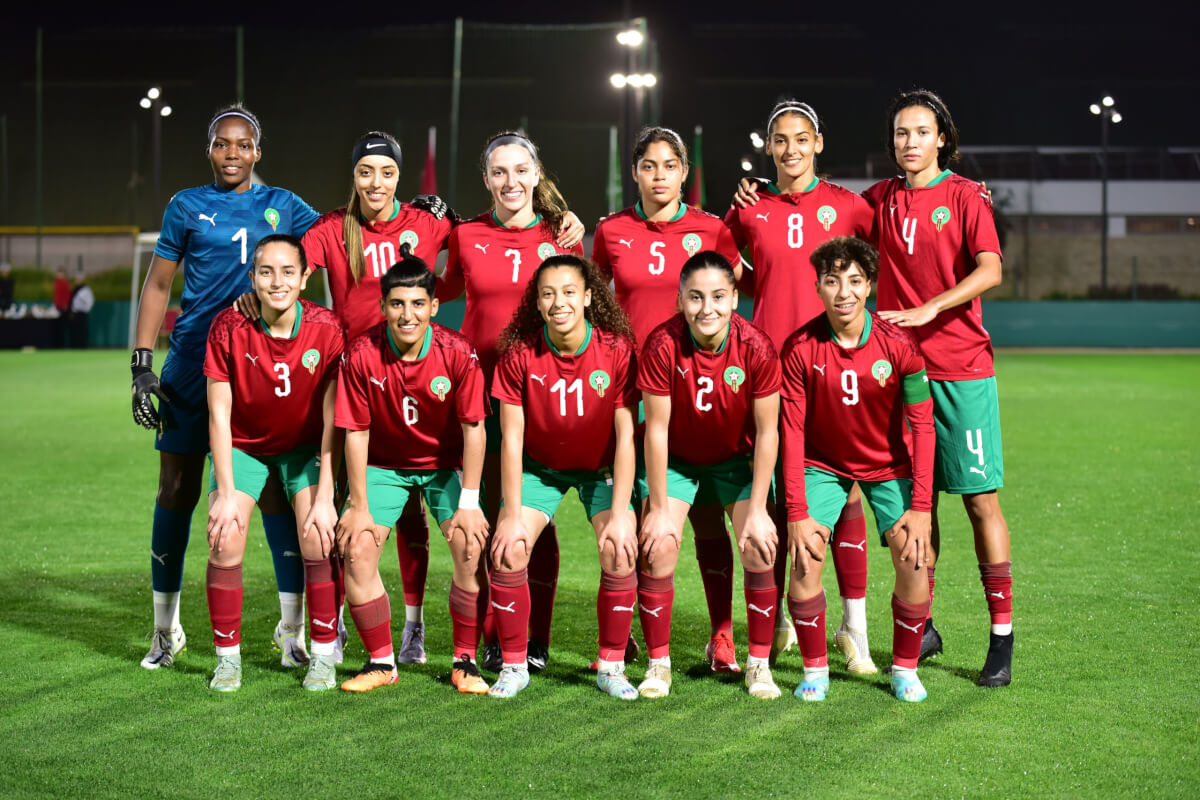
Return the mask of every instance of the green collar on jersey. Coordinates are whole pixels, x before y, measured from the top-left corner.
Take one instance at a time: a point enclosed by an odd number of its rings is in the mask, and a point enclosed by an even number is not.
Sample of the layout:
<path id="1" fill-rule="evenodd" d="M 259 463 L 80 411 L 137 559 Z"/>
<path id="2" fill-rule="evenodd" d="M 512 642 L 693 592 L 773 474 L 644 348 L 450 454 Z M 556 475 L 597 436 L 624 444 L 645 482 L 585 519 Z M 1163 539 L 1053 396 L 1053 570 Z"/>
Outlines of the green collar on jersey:
<path id="1" fill-rule="evenodd" d="M 295 319 L 292 331 L 286 339 L 295 339 L 300 329 L 302 316 L 302 305 L 298 299 L 295 305 Z M 270 337 L 275 338 L 268 327 L 264 318 L 260 315 L 259 320 L 260 326 L 266 335 Z"/>
<path id="2" fill-rule="evenodd" d="M 677 213 L 666 222 L 673 222 L 679 220 L 685 215 L 688 207 L 682 200 L 679 204 L 679 209 Z M 636 216 L 645 221 L 649 221 L 648 217 L 645 213 L 640 198 L 633 208 Z"/>
<path id="3" fill-rule="evenodd" d="M 393 200 L 393 209 L 391 214 L 386 221 L 390 221 L 394 219 L 399 215 L 401 208 L 400 201 L 394 197 Z M 361 212 L 359 214 L 360 222 L 369 222 Z"/>
<path id="4" fill-rule="evenodd" d="M 872 329 L 872 323 L 870 311 L 864 310 L 865 320 L 863 330 L 858 343 L 855 347 L 862 347 L 867 343 Z M 831 337 L 836 342 L 836 335 L 831 324 L 828 323 L 828 316 L 827 321 Z"/>
<path id="5" fill-rule="evenodd" d="M 714 354 L 721 354 L 725 349 L 728 343 L 730 337 L 729 335 L 732 324 L 731 322 L 727 324 L 726 332 L 721 344 Z M 693 344 L 697 351 L 708 353 L 708 351 L 699 344 L 692 333 L 690 325 L 686 328 Z"/>
<path id="6" fill-rule="evenodd" d="M 768 193 L 777 195 L 782 194 L 782 191 L 774 181 L 768 181 L 766 185 L 766 189 Z M 820 182 L 820 178 L 815 175 L 813 179 L 805 188 L 801 189 L 799 193 L 808 193 L 817 187 Z"/>
<path id="7" fill-rule="evenodd" d="M 952 170 L 945 169 L 924 187 L 913 187 L 906 176 L 905 182 L 906 188 L 930 188 L 936 185 L 949 176 L 953 174 Z"/>
<path id="8" fill-rule="evenodd" d="M 421 347 L 415 360 L 420 361 L 427 355 L 431 346 L 433 331 L 431 324 L 427 326 Z M 388 343 L 394 355 L 399 359 L 403 360 L 403 356 L 393 340 L 392 328 L 387 324 L 386 329 Z"/>
<path id="9" fill-rule="evenodd" d="M 591 323 L 585 320 L 586 331 L 584 341 L 574 355 L 576 357 L 582 355 L 586 350 L 590 343 L 592 336 L 592 327 Z M 551 340 L 548 334 L 548 325 L 543 325 L 543 335 L 546 342 L 555 355 L 563 355 Z"/>
<path id="10" fill-rule="evenodd" d="M 542 216 L 539 214 L 535 214 L 535 218 L 530 224 L 523 226 L 525 229 L 532 228 L 542 222 Z M 494 208 L 491 212 L 491 216 L 496 225 L 502 228 L 506 228 L 507 226 L 499 220 L 499 219 Z"/>

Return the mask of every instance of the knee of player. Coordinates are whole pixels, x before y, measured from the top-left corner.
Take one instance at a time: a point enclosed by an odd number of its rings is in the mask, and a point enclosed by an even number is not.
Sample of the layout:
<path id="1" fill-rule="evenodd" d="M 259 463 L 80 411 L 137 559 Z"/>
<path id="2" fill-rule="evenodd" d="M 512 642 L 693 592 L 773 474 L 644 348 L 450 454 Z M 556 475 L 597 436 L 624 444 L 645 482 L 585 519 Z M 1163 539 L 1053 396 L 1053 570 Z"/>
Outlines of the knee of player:
<path id="1" fill-rule="evenodd" d="M 360 569 L 373 567 L 378 561 L 381 545 L 377 544 L 374 534 L 370 531 L 360 531 L 353 534 L 346 549 L 347 555 L 351 563 Z"/>

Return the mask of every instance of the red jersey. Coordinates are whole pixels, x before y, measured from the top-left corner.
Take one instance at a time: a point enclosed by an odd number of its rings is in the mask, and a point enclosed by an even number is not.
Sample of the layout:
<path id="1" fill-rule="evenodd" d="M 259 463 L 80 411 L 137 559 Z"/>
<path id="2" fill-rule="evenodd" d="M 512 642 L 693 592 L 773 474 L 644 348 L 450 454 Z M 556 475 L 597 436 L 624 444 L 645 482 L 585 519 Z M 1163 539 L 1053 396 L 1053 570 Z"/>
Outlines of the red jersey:
<path id="1" fill-rule="evenodd" d="M 542 261 L 553 255 L 566 252 L 555 243 L 555 236 L 539 219 L 528 228 L 508 228 L 501 225 L 492 212 L 487 212 L 454 228 L 449 240 L 449 259 L 437 291 L 439 301 L 455 299 L 466 289 L 466 302 L 462 333 L 475 343 L 486 378 L 490 379 L 498 358 L 497 340 L 520 303 L 528 282 Z M 583 256 L 583 246 L 577 245 L 568 252 Z"/>
<path id="2" fill-rule="evenodd" d="M 779 392 L 781 383 L 780 365 L 775 349 L 766 334 L 735 313 L 724 343 L 715 353 L 698 348 L 681 313 L 654 329 L 643 348 L 637 387 L 650 394 L 670 397 L 672 405 L 668 433 L 668 450 L 671 455 L 689 464 L 705 466 L 724 462 L 753 450 L 756 432 L 752 400 Z"/>
<path id="3" fill-rule="evenodd" d="M 930 511 L 934 444 L 932 405 L 923 359 L 912 331 L 887 322 L 869 312 L 858 347 L 847 349 L 835 342 L 826 316 L 811 321 L 788 338 L 782 357 L 783 384 L 781 389 L 783 468 L 789 522 L 807 518 L 804 467 L 811 466 L 857 480 L 876 481 L 911 477 L 913 481 L 912 509 Z M 912 439 L 912 456 L 907 445 L 906 416 Z"/>
<path id="4" fill-rule="evenodd" d="M 896 310 L 915 307 L 960 283 L 976 266 L 975 256 L 981 252 L 1001 253 L 990 201 L 980 185 L 946 170 L 925 188 L 910 188 L 901 176 L 872 185 L 864 195 L 874 207 L 880 257 L 877 303 L 878 310 Z M 913 328 L 927 363 L 929 378 L 944 380 L 967 380 L 994 376 L 992 342 L 982 323 L 981 298 L 941 312 L 931 323 Z"/>
<path id="5" fill-rule="evenodd" d="M 746 272 L 753 283 L 754 302 L 753 323 L 768 334 L 777 349 L 781 349 L 788 336 L 817 315 L 824 315 L 824 308 L 816 292 L 816 272 L 810 261 L 812 250 L 832 238 L 844 235 L 870 239 L 874 213 L 870 205 L 859 195 L 838 185 L 815 179 L 805 191 L 782 194 L 774 183 L 767 183 L 756 205 L 742 209 L 732 206 L 724 218 L 739 248 L 749 246 L 753 269 Z"/>
<path id="6" fill-rule="evenodd" d="M 280 455 L 305 445 L 320 445 L 323 427 L 323 395 L 327 381 L 336 378 L 345 343 L 344 332 L 338 319 L 331 311 L 305 300 L 299 300 L 292 337 L 276 338 L 267 333 L 261 320 L 249 320 L 233 309 L 225 309 L 215 317 L 208 336 L 204 373 L 210 379 L 230 383 L 232 392 L 231 429 L 233 447 L 259 457 Z"/>
<path id="7" fill-rule="evenodd" d="M 405 203 L 398 203 L 397 213 L 392 219 L 379 222 L 361 221 L 362 241 L 365 266 L 364 273 L 356 283 L 351 273 L 343 236 L 345 208 L 324 214 L 305 234 L 301 241 L 311 269 L 325 268 L 334 310 L 347 330 L 347 337 L 351 341 L 382 320 L 380 307 L 380 279 L 400 257 L 400 246 L 405 243 L 411 244 L 413 254 L 425 261 L 431 270 L 435 267 L 437 255 L 444 247 L 449 236 L 452 223 L 448 218 L 439 220 L 431 214 Z"/>
<path id="8" fill-rule="evenodd" d="M 601 219 L 594 236 L 592 259 L 606 276 L 614 281 L 616 298 L 631 320 L 640 350 L 653 329 L 676 313 L 680 272 L 687 259 L 700 250 L 716 250 L 736 268 L 740 261 L 739 249 L 730 232 L 720 218 L 696 208 L 681 204 L 679 213 L 667 222 L 653 222 L 645 218 L 640 202 L 634 206 Z"/>
<path id="9" fill-rule="evenodd" d="M 388 333 L 386 322 L 382 322 L 351 343 L 339 379 L 335 425 L 350 431 L 370 430 L 368 464 L 379 468 L 426 470 L 461 468 L 463 441 L 461 424 L 481 421 L 488 414 L 483 379 L 473 345 L 462 335 L 431 321 L 417 360 L 402 360 Z"/>
<path id="10" fill-rule="evenodd" d="M 633 345 L 625 339 L 589 326 L 588 339 L 574 356 L 560 355 L 543 333 L 510 349 L 498 361 L 492 387 L 492 396 L 502 402 L 522 407 L 524 412 L 524 448 L 527 456 L 542 465 L 557 470 L 595 470 L 612 465 L 615 452 L 614 414 L 617 408 L 635 408 L 639 399 L 636 386 L 636 358 Z"/>

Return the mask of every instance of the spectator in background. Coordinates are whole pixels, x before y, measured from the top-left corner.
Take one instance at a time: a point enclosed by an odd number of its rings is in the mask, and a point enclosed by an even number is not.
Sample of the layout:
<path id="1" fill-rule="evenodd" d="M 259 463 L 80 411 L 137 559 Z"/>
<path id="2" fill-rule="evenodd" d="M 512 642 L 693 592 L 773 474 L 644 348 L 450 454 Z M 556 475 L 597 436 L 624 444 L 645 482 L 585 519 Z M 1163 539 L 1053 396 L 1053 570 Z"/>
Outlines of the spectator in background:
<path id="1" fill-rule="evenodd" d="M 7 261 L 0 264 L 0 313 L 7 312 L 13 304 L 15 287 L 15 283 L 11 273 L 11 266 Z"/>
<path id="2" fill-rule="evenodd" d="M 86 284 L 85 274 L 80 273 L 76 276 L 74 288 L 71 293 L 68 320 L 70 332 L 70 344 L 72 348 L 83 349 L 88 348 L 89 336 L 88 322 L 89 314 L 95 302 L 93 290 Z"/>
<path id="3" fill-rule="evenodd" d="M 54 331 L 54 347 L 59 349 L 66 347 L 68 321 L 67 316 L 70 309 L 72 291 L 70 283 L 63 268 L 56 271 L 53 287 L 53 303 L 58 312 L 58 316 L 55 322 Z"/>

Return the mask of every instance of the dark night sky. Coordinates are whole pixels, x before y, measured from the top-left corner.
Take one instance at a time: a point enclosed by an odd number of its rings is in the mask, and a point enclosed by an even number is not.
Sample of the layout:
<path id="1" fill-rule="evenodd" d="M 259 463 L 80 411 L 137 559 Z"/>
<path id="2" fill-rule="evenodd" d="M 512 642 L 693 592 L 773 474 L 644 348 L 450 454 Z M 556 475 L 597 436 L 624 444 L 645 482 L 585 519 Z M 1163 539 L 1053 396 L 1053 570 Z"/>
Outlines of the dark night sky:
<path id="1" fill-rule="evenodd" d="M 596 23 L 622 18 L 622 3 L 588 7 L 526 3 L 461 3 L 382 13 L 364 4 L 335 18 L 329 5 L 307 16 L 291 3 L 239 15 L 234 6 L 206 6 L 202 16 L 175 11 L 145 17 L 23 20 L 7 27 L 0 52 L 0 111 L 7 125 L 6 204 L 0 224 L 31 224 L 35 221 L 34 23 L 44 29 L 45 135 L 43 220 L 47 224 L 135 224 L 152 228 L 169 193 L 211 179 L 201 148 L 208 116 L 235 95 L 234 30 L 245 26 L 246 101 L 263 119 L 266 135 L 261 173 L 268 182 L 291 187 L 322 211 L 345 202 L 348 152 L 356 135 L 374 126 L 397 131 L 408 153 L 400 193 L 416 191 L 426 126 L 439 125 L 439 183 L 445 188 L 449 171 L 447 147 L 451 43 L 448 21 L 461 14 L 469 23 Z M 1096 146 L 1100 128 L 1086 107 L 1106 91 L 1115 95 L 1126 121 L 1112 131 L 1114 146 L 1198 146 L 1200 79 L 1194 43 L 1200 14 L 1181 5 L 1127 4 L 1107 15 L 1096 5 L 1067 9 L 999 4 L 971 8 L 924 3 L 854 4 L 854 15 L 837 16 L 812 3 L 806 14 L 778 13 L 771 3 L 631 3 L 631 14 L 645 16 L 661 54 L 661 121 L 685 134 L 701 123 L 710 210 L 720 210 L 748 145 L 746 137 L 782 93 L 811 102 L 825 118 L 826 144 L 821 170 L 845 175 L 882 153 L 883 110 L 895 91 L 920 85 L 940 91 L 951 107 L 965 144 Z M 462 129 L 457 204 L 464 213 L 477 211 L 488 202 L 476 175 L 479 144 L 498 128 L 527 124 L 572 205 L 588 223 L 602 213 L 608 125 L 621 122 L 622 102 L 605 78 L 622 64 L 610 32 L 530 34 L 469 25 L 463 63 Z M 177 112 L 164 123 L 162 195 L 155 204 L 150 178 L 150 124 L 135 102 L 151 83 L 161 83 Z"/>

